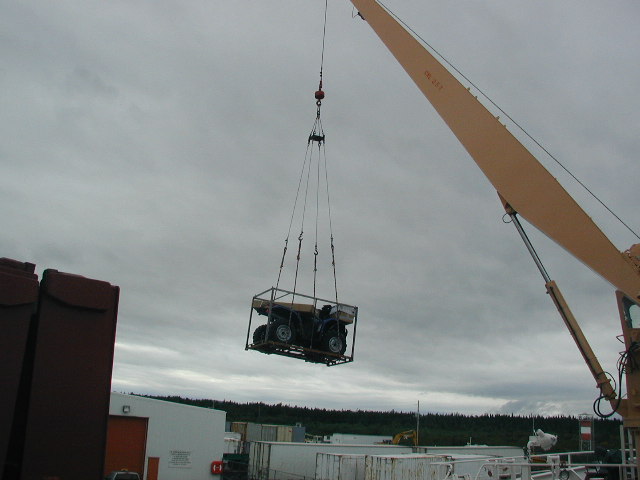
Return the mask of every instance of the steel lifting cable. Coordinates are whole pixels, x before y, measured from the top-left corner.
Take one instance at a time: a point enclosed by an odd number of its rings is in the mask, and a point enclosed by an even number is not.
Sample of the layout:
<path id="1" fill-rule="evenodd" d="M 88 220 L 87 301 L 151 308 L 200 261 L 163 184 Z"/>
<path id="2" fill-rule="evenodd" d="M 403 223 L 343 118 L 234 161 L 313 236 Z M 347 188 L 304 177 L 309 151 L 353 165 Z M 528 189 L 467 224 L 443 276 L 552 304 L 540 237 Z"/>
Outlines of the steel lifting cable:
<path id="1" fill-rule="evenodd" d="M 314 250 L 313 282 L 313 294 L 314 300 L 317 296 L 316 293 L 317 273 L 318 243 L 318 235 L 319 213 L 319 202 L 320 180 L 320 157 L 321 143 L 318 143 L 318 158 L 316 168 L 316 206 L 315 229 L 315 233 L 314 237 L 315 241 Z"/>
<path id="2" fill-rule="evenodd" d="M 325 0 L 322 47 L 320 67 L 320 72 L 319 87 L 315 94 L 317 109 L 316 119 L 309 137 L 309 143 L 313 141 L 317 142 L 318 146 L 317 184 L 316 197 L 316 242 L 314 252 L 314 277 L 313 281 L 314 299 L 316 295 L 317 264 L 318 246 L 317 248 L 319 205 L 320 175 L 320 163 L 323 162 L 327 201 L 328 216 L 330 235 L 330 244 L 332 259 L 333 280 L 336 304 L 338 303 L 337 280 L 336 274 L 335 253 L 334 239 L 332 226 L 328 174 L 325 145 L 325 137 L 320 114 L 322 101 L 325 96 L 323 89 L 323 67 L 326 38 L 326 32 L 328 0 Z"/>
<path id="3" fill-rule="evenodd" d="M 317 265 L 319 230 L 320 208 L 321 181 L 324 179 L 327 206 L 327 210 L 331 256 L 331 261 L 333 277 L 333 283 L 335 294 L 336 303 L 338 303 L 337 282 L 336 274 L 335 249 L 332 222 L 332 216 L 330 198 L 330 194 L 326 152 L 324 138 L 324 134 L 322 134 L 323 140 L 318 142 L 318 155 L 316 167 L 316 207 L 315 230 L 314 262 L 313 293 L 314 298 L 316 297 Z M 321 176 L 322 172 L 324 174 L 322 179 Z"/>
<path id="4" fill-rule="evenodd" d="M 296 259 L 296 266 L 294 278 L 293 293 L 291 304 L 295 303 L 294 302 L 296 291 L 301 255 L 302 243 L 304 231 L 304 223 L 306 214 L 308 195 L 310 174 L 311 172 L 311 159 L 307 162 L 305 158 L 305 163 L 308 163 L 305 193 L 301 219 L 301 224 L 300 233 L 298 237 L 298 249 Z"/>
<path id="5" fill-rule="evenodd" d="M 286 256 L 290 236 L 303 182 L 306 174 L 300 233 L 298 237 L 298 248 L 296 258 L 292 303 L 296 293 L 304 233 L 304 223 L 306 215 L 313 151 L 311 144 L 315 142 L 318 146 L 318 156 L 316 168 L 316 207 L 313 286 L 313 296 L 316 297 L 318 241 L 319 204 L 320 176 L 320 164 L 324 154 L 324 163 L 325 183 L 328 179 L 326 164 L 326 154 L 323 149 L 325 137 L 320 114 L 322 101 L 324 97 L 323 84 L 323 68 L 326 32 L 328 0 L 325 0 L 323 31 L 319 86 L 314 95 L 316 100 L 316 116 L 307 144 L 307 149 L 299 180 L 282 256 L 276 286 L 276 290 L 279 286 Z M 334 287 L 336 291 L 336 303 L 337 301 L 337 284 L 335 276 L 335 251 L 334 247 L 329 196 L 329 188 L 327 183 L 326 187 L 329 210 L 329 221 L 331 240 L 332 261 L 334 280 Z"/>
<path id="6" fill-rule="evenodd" d="M 320 72 L 320 76 L 319 89 L 316 93 L 316 96 L 318 108 L 318 119 L 319 115 L 320 101 L 324 98 L 324 94 L 322 91 L 322 84 L 323 68 L 325 45 L 326 34 L 327 16 L 328 4 L 328 0 L 325 0 L 324 18 L 323 25 L 322 47 L 321 51 Z M 318 94 L 322 94 L 320 98 L 318 98 Z"/>
<path id="7" fill-rule="evenodd" d="M 276 285 L 276 290 L 278 287 L 280 282 L 283 266 L 284 268 L 285 259 L 288 248 L 288 244 L 294 219 L 300 193 L 301 186 L 309 157 L 309 145 L 308 143 L 304 162 L 302 166 L 295 197 L 286 238 L 282 256 L 277 280 Z"/>
<path id="8" fill-rule="evenodd" d="M 329 188 L 328 173 L 326 157 L 326 152 L 323 148 L 325 181 L 328 213 L 329 228 L 330 234 L 330 244 L 332 259 L 333 278 L 334 282 L 335 300 L 336 304 L 338 304 L 338 299 L 337 278 L 336 273 L 335 252 L 334 239 L 332 225 L 332 220 Z"/>
<path id="9" fill-rule="evenodd" d="M 301 246 L 304 233 L 304 221 L 306 213 L 309 179 L 311 166 L 310 147 L 310 142 L 309 142 L 300 174 L 289 225 L 282 256 L 277 280 L 276 285 L 276 289 L 278 288 L 284 266 L 286 255 L 288 248 L 288 244 L 291 233 L 300 195 L 301 188 L 306 174 L 306 178 L 304 194 L 304 199 L 301 217 L 301 229 L 298 238 L 298 247 L 297 260 L 299 264 L 301 253 Z M 296 281 L 297 277 L 298 266 L 296 268 Z"/>
<path id="10" fill-rule="evenodd" d="M 306 214 L 307 203 L 311 165 L 309 142 L 299 179 L 288 229 L 279 270 L 278 276 L 275 289 L 277 293 L 279 285 L 288 247 L 288 243 L 291 232 L 300 194 L 301 187 L 306 173 L 305 191 L 301 217 L 301 229 L 298 238 L 298 249 L 296 259 L 296 266 L 294 278 L 293 294 L 290 302 L 293 307 L 295 300 L 301 254 L 302 242 L 304 234 L 304 221 Z M 291 308 L 289 312 L 289 317 L 288 322 L 290 327 L 293 316 L 293 309 Z"/>

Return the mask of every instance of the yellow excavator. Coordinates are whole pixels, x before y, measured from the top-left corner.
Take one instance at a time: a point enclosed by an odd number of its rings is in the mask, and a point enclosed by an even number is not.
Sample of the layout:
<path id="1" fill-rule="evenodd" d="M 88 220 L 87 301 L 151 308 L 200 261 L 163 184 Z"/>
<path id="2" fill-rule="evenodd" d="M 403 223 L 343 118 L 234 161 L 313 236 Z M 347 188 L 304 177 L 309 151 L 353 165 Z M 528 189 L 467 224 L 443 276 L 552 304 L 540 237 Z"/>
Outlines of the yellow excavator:
<path id="1" fill-rule="evenodd" d="M 416 430 L 410 430 L 402 432 L 396 434 L 391 441 L 392 445 L 400 445 L 400 442 L 410 440 L 413 446 L 418 446 L 418 436 Z"/>
<path id="2" fill-rule="evenodd" d="M 470 91 L 382 6 L 376 0 L 350 0 L 361 16 L 375 32 L 436 110 L 495 188 L 508 216 L 512 220 L 545 280 L 547 291 L 555 304 L 594 378 L 602 400 L 609 402 L 611 408 L 623 418 L 624 426 L 630 430 L 636 446 L 640 445 L 640 301 L 640 244 L 636 244 L 623 251 L 617 249 L 585 212 L 546 169 Z M 619 375 L 626 379 L 626 398 L 614 389 L 555 283 L 548 275 L 518 221 L 518 214 L 606 280 L 615 288 L 625 350 L 621 355 Z"/>

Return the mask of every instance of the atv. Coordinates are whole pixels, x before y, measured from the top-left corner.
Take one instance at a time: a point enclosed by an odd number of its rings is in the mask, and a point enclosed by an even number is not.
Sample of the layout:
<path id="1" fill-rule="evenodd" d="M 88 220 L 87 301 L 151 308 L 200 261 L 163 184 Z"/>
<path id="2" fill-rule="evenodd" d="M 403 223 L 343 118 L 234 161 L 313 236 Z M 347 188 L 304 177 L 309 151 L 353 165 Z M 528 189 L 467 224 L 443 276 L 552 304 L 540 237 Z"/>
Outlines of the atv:
<path id="1" fill-rule="evenodd" d="M 346 350 L 346 340 L 347 334 L 346 323 L 338 319 L 337 313 L 331 305 L 325 305 L 318 311 L 313 305 L 274 303 L 264 301 L 253 305 L 256 312 L 269 318 L 268 322 L 257 327 L 253 334 L 253 344 L 261 344 L 267 342 L 275 342 L 276 347 L 280 344 L 297 346 L 309 349 L 328 353 L 337 356 L 342 356 Z M 266 345 L 262 350 L 268 351 L 270 346 Z M 314 352 L 308 352 L 311 356 Z"/>

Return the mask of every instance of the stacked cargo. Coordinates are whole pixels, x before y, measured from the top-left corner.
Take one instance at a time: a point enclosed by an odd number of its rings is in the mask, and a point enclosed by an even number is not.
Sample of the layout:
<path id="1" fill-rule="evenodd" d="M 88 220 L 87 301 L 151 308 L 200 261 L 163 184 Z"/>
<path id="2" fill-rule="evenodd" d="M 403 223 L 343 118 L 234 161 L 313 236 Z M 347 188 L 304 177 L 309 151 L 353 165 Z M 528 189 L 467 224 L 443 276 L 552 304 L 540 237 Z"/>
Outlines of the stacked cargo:
<path id="1" fill-rule="evenodd" d="M 351 456 L 352 458 L 343 457 L 341 465 L 331 467 L 327 458 L 327 469 L 340 470 L 341 480 L 355 480 L 344 478 L 351 462 L 355 471 L 359 461 L 353 456 L 392 455 L 409 454 L 422 451 L 421 447 L 380 445 L 362 445 L 314 443 L 250 442 L 249 447 L 249 480 L 285 480 L 305 478 L 314 478 L 317 470 L 317 457 L 321 454 L 342 454 Z M 359 473 L 360 480 L 364 480 L 363 475 Z"/>
<path id="2" fill-rule="evenodd" d="M 249 422 L 232 422 L 230 426 L 231 432 L 239 433 L 243 442 L 267 441 L 272 442 L 304 442 L 305 438 L 306 428 L 301 426 L 272 425 L 266 424 L 261 424 Z"/>
<path id="3" fill-rule="evenodd" d="M 259 441 L 263 439 L 262 434 L 263 436 L 263 428 L 262 424 L 251 423 L 249 422 L 246 427 L 246 441 Z M 265 436 L 268 436 L 269 430 L 265 431 Z"/>
<path id="4" fill-rule="evenodd" d="M 451 457 L 444 455 L 420 454 L 407 454 L 403 455 L 388 455 L 384 456 L 380 455 L 367 456 L 365 463 L 366 467 L 364 480 L 417 480 L 429 478 L 430 468 L 432 464 L 450 461 Z"/>
<path id="5" fill-rule="evenodd" d="M 317 453 L 316 460 L 316 467 L 315 480 L 365 480 L 366 460 L 367 456 L 364 454 L 345 454 L 323 453 Z"/>
<path id="6" fill-rule="evenodd" d="M 350 434 L 335 433 L 329 436 L 325 436 L 325 440 L 327 443 L 338 444 L 350 444 L 359 445 L 372 444 L 380 445 L 385 444 L 389 445 L 392 444 L 393 436 L 373 435 Z"/>
<path id="7" fill-rule="evenodd" d="M 247 422 L 232 422 L 229 431 L 232 432 L 239 433 L 240 435 L 241 441 L 248 441 L 246 440 L 247 432 Z"/>
<path id="8" fill-rule="evenodd" d="M 283 426 L 278 425 L 277 436 L 276 441 L 281 442 L 291 442 L 304 441 L 304 431 L 301 438 L 298 434 L 297 439 L 294 439 L 294 429 L 299 429 L 303 427 Z"/>
<path id="9" fill-rule="evenodd" d="M 501 469 L 493 464 L 499 457 L 503 462 L 506 458 L 480 454 L 444 453 L 426 453 L 430 447 L 304 443 L 253 442 L 250 444 L 248 473 L 248 480 L 299 480 L 303 479 L 328 480 L 441 480 L 445 478 L 473 478 L 477 480 L 492 480 L 496 478 L 512 478 L 522 470 L 513 463 L 508 469 Z M 444 451 L 448 447 L 441 447 Z"/>

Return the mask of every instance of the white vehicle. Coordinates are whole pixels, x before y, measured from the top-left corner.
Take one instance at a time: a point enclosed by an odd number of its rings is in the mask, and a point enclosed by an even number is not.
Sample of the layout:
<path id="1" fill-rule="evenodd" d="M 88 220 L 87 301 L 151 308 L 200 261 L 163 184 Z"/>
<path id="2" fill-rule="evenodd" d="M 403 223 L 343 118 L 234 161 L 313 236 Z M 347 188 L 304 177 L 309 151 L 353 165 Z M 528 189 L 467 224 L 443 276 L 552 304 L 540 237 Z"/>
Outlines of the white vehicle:
<path id="1" fill-rule="evenodd" d="M 140 477 L 138 473 L 124 470 L 119 471 L 112 471 L 109 475 L 105 477 L 105 480 L 140 480 Z"/>

